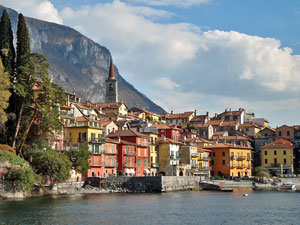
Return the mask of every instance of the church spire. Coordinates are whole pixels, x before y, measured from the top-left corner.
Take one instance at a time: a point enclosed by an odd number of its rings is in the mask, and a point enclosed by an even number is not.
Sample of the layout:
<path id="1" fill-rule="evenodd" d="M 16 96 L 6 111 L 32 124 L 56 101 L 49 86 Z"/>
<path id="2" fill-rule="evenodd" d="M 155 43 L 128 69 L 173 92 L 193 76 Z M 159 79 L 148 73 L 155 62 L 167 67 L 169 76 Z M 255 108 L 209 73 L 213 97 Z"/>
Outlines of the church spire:
<path id="1" fill-rule="evenodd" d="M 107 78 L 111 79 L 115 79 L 114 69 L 113 65 L 113 61 L 111 57 L 110 62 L 109 77 Z"/>

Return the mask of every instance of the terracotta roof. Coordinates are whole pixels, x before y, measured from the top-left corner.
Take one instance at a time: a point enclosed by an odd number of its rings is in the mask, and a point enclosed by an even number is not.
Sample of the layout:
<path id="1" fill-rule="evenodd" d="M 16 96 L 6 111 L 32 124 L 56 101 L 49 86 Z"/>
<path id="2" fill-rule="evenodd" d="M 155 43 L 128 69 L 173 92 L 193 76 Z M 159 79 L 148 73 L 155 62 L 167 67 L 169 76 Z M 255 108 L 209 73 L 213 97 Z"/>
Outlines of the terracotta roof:
<path id="1" fill-rule="evenodd" d="M 240 127 L 249 128 L 261 128 L 261 126 L 257 124 L 253 123 L 246 122 L 242 124 L 241 123 Z"/>
<path id="2" fill-rule="evenodd" d="M 167 138 L 166 137 L 164 141 L 162 138 L 159 138 L 158 141 L 160 143 L 171 143 L 178 144 L 182 144 L 182 142 L 179 142 L 172 139 Z"/>
<path id="3" fill-rule="evenodd" d="M 222 122 L 222 120 L 210 120 L 204 125 L 207 126 L 211 125 L 214 126 L 219 126 Z"/>
<path id="4" fill-rule="evenodd" d="M 154 124 L 149 127 L 151 127 L 159 129 L 172 129 L 169 125 L 165 124 Z"/>
<path id="5" fill-rule="evenodd" d="M 61 107 L 61 108 L 65 108 L 72 109 L 72 107 L 70 106 L 64 105 L 62 106 Z"/>
<path id="6" fill-rule="evenodd" d="M 112 121 L 102 121 L 101 123 L 103 127 L 105 127 L 111 123 L 115 123 Z"/>
<path id="7" fill-rule="evenodd" d="M 194 112 L 194 111 L 192 112 L 188 112 L 173 114 L 171 114 L 166 118 L 170 119 L 174 119 L 187 118 L 191 116 Z"/>
<path id="8" fill-rule="evenodd" d="M 261 132 L 267 129 L 273 132 L 277 132 L 276 131 L 274 128 L 268 127 L 263 128 L 261 131 L 258 132 Z"/>
<path id="9" fill-rule="evenodd" d="M 220 126 L 223 127 L 232 127 L 237 125 L 239 123 L 236 121 L 223 121 Z"/>
<path id="10" fill-rule="evenodd" d="M 117 117 L 118 115 L 117 114 L 113 112 L 108 112 L 110 113 L 105 113 L 105 114 L 101 116 L 103 117 Z"/>
<path id="11" fill-rule="evenodd" d="M 115 79 L 114 69 L 113 65 L 113 61 L 111 57 L 110 63 L 109 78 L 114 79 Z"/>
<path id="12" fill-rule="evenodd" d="M 229 115 L 236 116 L 240 116 L 244 110 L 242 109 L 237 111 L 233 111 L 229 110 L 231 111 L 226 111 L 218 115 L 218 117 L 223 116 L 231 116 Z"/>
<path id="13" fill-rule="evenodd" d="M 201 143 L 206 143 L 213 144 L 214 142 L 201 138 L 196 139 L 196 142 Z"/>
<path id="14" fill-rule="evenodd" d="M 80 104 L 75 104 L 78 108 L 83 109 L 91 110 L 91 108 L 86 106 L 84 106 Z"/>
<path id="15" fill-rule="evenodd" d="M 206 115 L 198 115 L 194 117 L 191 119 L 191 122 L 204 122 L 205 120 L 208 116 Z"/>
<path id="16" fill-rule="evenodd" d="M 126 108 L 127 107 L 125 103 L 119 102 L 115 102 L 113 103 L 97 103 L 95 104 L 97 108 L 103 108 L 101 109 L 109 108 L 113 108 L 111 109 L 115 108 L 119 108 L 122 104 L 125 104 Z"/>
<path id="17" fill-rule="evenodd" d="M 262 147 L 261 148 L 261 149 L 270 148 L 292 148 L 294 147 L 293 143 L 287 140 L 283 139 L 280 139 L 276 140 L 272 142 L 271 143 L 266 145 Z"/>
<path id="18" fill-rule="evenodd" d="M 204 124 L 198 123 L 200 124 L 194 124 L 192 125 L 196 128 L 198 128 L 209 127 Z"/>
<path id="19" fill-rule="evenodd" d="M 149 136 L 136 131 L 129 129 L 131 130 L 119 130 L 113 133 L 110 133 L 107 137 L 133 137 L 131 136 L 140 137 L 147 137 Z"/>
<path id="20" fill-rule="evenodd" d="M 204 148 L 198 148 L 197 151 L 200 152 L 210 152 L 212 151 Z"/>
<path id="21" fill-rule="evenodd" d="M 77 122 L 84 122 L 89 120 L 84 116 L 80 116 L 82 117 L 78 117 L 76 118 Z"/>
<path id="22" fill-rule="evenodd" d="M 276 130 L 282 128 L 282 127 L 286 127 L 294 129 L 294 127 L 286 125 L 282 125 L 282 126 L 276 128 Z"/>
<path id="23" fill-rule="evenodd" d="M 118 140 L 115 139 L 105 138 L 105 142 L 109 143 L 113 143 L 118 144 L 119 143 Z"/>

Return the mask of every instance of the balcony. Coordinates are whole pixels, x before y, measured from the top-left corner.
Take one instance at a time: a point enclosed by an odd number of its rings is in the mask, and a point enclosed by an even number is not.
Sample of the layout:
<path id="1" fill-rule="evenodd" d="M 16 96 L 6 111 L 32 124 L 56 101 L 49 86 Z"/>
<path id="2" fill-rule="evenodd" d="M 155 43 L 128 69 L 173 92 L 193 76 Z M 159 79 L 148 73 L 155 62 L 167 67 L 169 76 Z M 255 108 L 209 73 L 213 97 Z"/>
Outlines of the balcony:
<path id="1" fill-rule="evenodd" d="M 211 157 L 201 157 L 201 158 L 197 160 L 199 161 L 210 161 L 211 159 Z"/>
<path id="2" fill-rule="evenodd" d="M 86 143 L 87 142 L 87 138 L 85 137 L 80 137 L 82 138 L 78 138 L 78 142 L 81 143 Z"/>
<path id="3" fill-rule="evenodd" d="M 234 165 L 230 165 L 231 170 L 232 169 L 237 168 L 237 165 L 233 164 Z"/>
<path id="4" fill-rule="evenodd" d="M 239 165 L 238 164 L 237 169 L 243 169 L 247 166 L 243 165 Z"/>
<path id="5" fill-rule="evenodd" d="M 118 154 L 117 150 L 105 150 L 103 153 L 107 155 L 117 155 Z"/>
<path id="6" fill-rule="evenodd" d="M 125 167 L 130 168 L 135 168 L 136 167 L 136 163 L 125 163 Z"/>
<path id="7" fill-rule="evenodd" d="M 107 167 L 117 167 L 117 164 L 107 163 L 106 162 L 104 166 Z"/>
<path id="8" fill-rule="evenodd" d="M 159 164 L 157 163 L 151 163 L 151 168 L 159 168 Z"/>
<path id="9" fill-rule="evenodd" d="M 246 156 L 237 156 L 237 160 L 240 161 L 242 161 L 246 159 Z"/>
<path id="10" fill-rule="evenodd" d="M 105 139 L 101 138 L 90 138 L 89 141 L 89 143 L 105 143 Z"/>
<path id="11" fill-rule="evenodd" d="M 89 165 L 92 166 L 104 166 L 104 163 L 102 162 L 90 162 Z"/>
<path id="12" fill-rule="evenodd" d="M 125 152 L 124 155 L 129 156 L 135 156 L 137 154 L 134 152 Z"/>
<path id="13" fill-rule="evenodd" d="M 196 153 L 192 153 L 191 156 L 193 158 L 197 158 L 198 156 L 198 154 Z"/>
<path id="14" fill-rule="evenodd" d="M 170 159 L 175 160 L 180 160 L 178 159 L 180 158 L 175 155 L 170 155 Z"/>

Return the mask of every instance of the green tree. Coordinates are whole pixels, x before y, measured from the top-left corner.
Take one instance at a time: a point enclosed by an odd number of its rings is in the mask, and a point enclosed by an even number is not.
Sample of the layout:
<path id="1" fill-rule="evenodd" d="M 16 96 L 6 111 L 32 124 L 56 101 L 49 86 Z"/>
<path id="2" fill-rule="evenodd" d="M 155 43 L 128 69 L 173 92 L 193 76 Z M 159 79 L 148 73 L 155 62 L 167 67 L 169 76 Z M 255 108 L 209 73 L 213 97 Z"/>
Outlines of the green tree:
<path id="1" fill-rule="evenodd" d="M 89 159 L 91 155 L 91 153 L 88 149 L 88 145 L 86 144 L 81 144 L 79 147 L 79 149 L 71 148 L 71 150 L 65 152 L 69 159 L 72 163 L 72 167 L 78 172 L 84 175 L 84 173 L 85 175 L 90 167 L 89 164 Z"/>
<path id="2" fill-rule="evenodd" d="M 29 34 L 26 23 L 24 15 L 20 13 L 18 19 L 17 39 L 17 57 L 16 64 L 17 68 L 18 68 L 23 65 L 22 59 L 28 54 L 30 53 L 30 43 Z"/>
<path id="3" fill-rule="evenodd" d="M 62 153 L 57 152 L 52 150 L 48 150 L 44 151 L 43 150 L 39 150 L 34 153 L 32 157 L 32 163 L 31 163 L 36 172 L 36 173 L 54 180 L 54 182 L 58 182 L 58 183 L 66 181 L 70 176 L 70 172 L 72 167 L 72 163 L 70 161 L 67 156 Z"/>
<path id="4" fill-rule="evenodd" d="M 6 10 L 4 10 L 1 18 L 0 25 L 0 55 L 6 72 L 8 72 L 13 77 L 14 69 L 15 51 L 13 43 L 13 34 L 12 30 L 9 16 Z"/>
<path id="5" fill-rule="evenodd" d="M 11 93 L 9 90 L 10 86 L 10 82 L 8 73 L 6 72 L 4 72 L 4 68 L 0 58 L 0 124 L 1 124 L 5 123 L 7 119 L 5 111 L 4 111 L 8 106 L 9 105 L 8 101 L 11 94 Z"/>
<path id="6" fill-rule="evenodd" d="M 16 167 L 9 167 L 8 170 L 7 174 L 5 176 L 7 180 L 9 180 L 13 181 L 15 186 L 17 186 L 16 185 L 20 187 L 24 190 L 29 191 L 31 190 L 34 184 L 35 179 L 35 175 L 31 167 L 24 168 Z"/>
<path id="7" fill-rule="evenodd" d="M 18 81 L 15 86 L 16 95 L 22 98 L 13 142 L 12 146 L 15 150 L 18 140 L 20 141 L 18 149 L 18 153 L 21 154 L 24 145 L 30 131 L 32 140 L 38 136 L 39 138 L 52 136 L 54 131 L 61 130 L 61 125 L 58 118 L 58 105 L 64 102 L 65 98 L 63 90 L 57 85 L 52 83 L 48 77 L 48 69 L 49 65 L 46 58 L 42 55 L 36 53 L 32 53 L 25 56 L 21 60 L 25 64 L 19 67 Z M 39 129 L 34 129 L 35 125 Z"/>
<path id="8" fill-rule="evenodd" d="M 268 173 L 268 170 L 263 167 L 255 167 L 253 170 L 253 175 L 256 176 L 257 174 L 261 172 L 265 172 Z"/>

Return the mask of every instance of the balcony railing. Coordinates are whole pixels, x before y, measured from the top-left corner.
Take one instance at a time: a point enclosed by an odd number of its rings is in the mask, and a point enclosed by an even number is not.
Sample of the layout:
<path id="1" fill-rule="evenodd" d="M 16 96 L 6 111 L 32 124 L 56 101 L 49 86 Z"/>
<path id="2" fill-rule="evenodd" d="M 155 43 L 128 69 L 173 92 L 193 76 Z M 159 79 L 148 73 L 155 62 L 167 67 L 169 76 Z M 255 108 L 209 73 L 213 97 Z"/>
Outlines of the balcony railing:
<path id="1" fill-rule="evenodd" d="M 131 156 L 135 156 L 137 154 L 134 152 L 125 152 L 124 155 Z"/>
<path id="2" fill-rule="evenodd" d="M 230 165 L 231 170 L 232 169 L 237 168 L 237 165 L 233 164 L 234 165 Z"/>
<path id="3" fill-rule="evenodd" d="M 89 165 L 92 166 L 104 166 L 104 163 L 102 162 L 90 162 Z"/>
<path id="4" fill-rule="evenodd" d="M 87 142 L 87 138 L 86 138 L 80 137 L 82 138 L 78 138 L 78 142 L 80 143 L 84 143 Z"/>
<path id="5" fill-rule="evenodd" d="M 247 166 L 243 165 L 238 165 L 237 168 L 239 169 L 243 169 Z"/>
<path id="6" fill-rule="evenodd" d="M 247 157 L 247 161 L 251 161 L 251 158 L 249 157 Z"/>
<path id="7" fill-rule="evenodd" d="M 211 159 L 211 157 L 201 157 L 201 158 L 197 160 L 199 161 L 210 161 Z"/>
<path id="8" fill-rule="evenodd" d="M 109 155 L 114 155 L 118 154 L 117 151 L 118 150 L 106 150 L 105 149 L 104 154 Z"/>
<path id="9" fill-rule="evenodd" d="M 154 168 L 159 168 L 159 164 L 157 163 L 151 163 L 151 167 Z"/>
<path id="10" fill-rule="evenodd" d="M 238 156 L 237 159 L 238 161 L 242 161 L 246 159 L 246 156 Z"/>
<path id="11" fill-rule="evenodd" d="M 105 163 L 105 167 L 117 167 L 117 164 L 111 163 Z"/>
<path id="12" fill-rule="evenodd" d="M 180 160 L 178 159 L 180 158 L 175 155 L 170 155 L 170 159 L 175 160 Z"/>
<path id="13" fill-rule="evenodd" d="M 105 139 L 101 138 L 89 138 L 89 142 L 92 143 L 105 143 Z"/>
<path id="14" fill-rule="evenodd" d="M 197 153 L 193 153 L 192 152 L 191 157 L 195 158 L 199 156 L 198 155 Z"/>
<path id="15" fill-rule="evenodd" d="M 125 163 L 125 167 L 134 168 L 136 167 L 136 163 Z"/>

